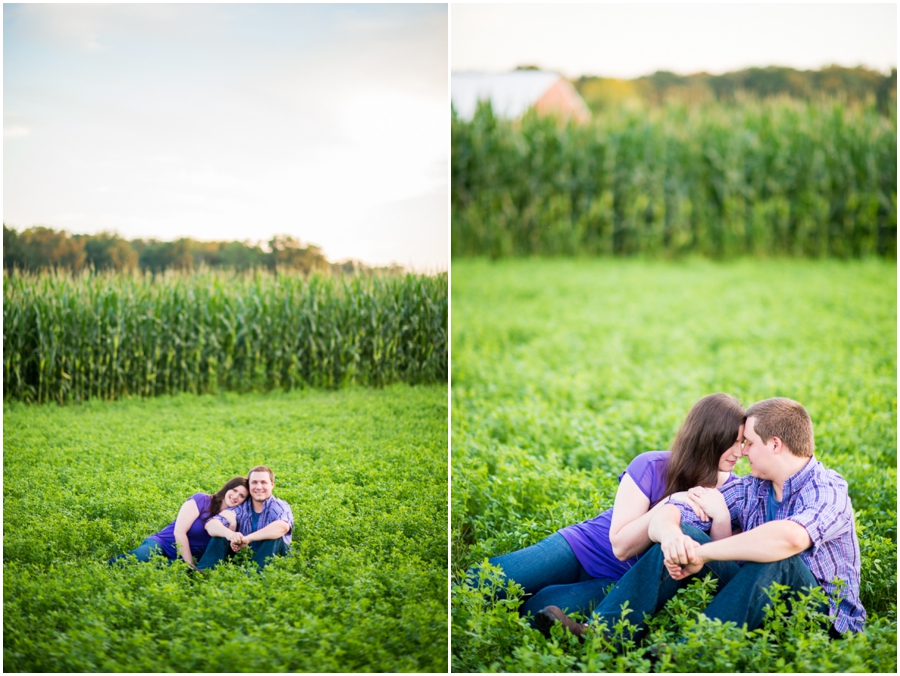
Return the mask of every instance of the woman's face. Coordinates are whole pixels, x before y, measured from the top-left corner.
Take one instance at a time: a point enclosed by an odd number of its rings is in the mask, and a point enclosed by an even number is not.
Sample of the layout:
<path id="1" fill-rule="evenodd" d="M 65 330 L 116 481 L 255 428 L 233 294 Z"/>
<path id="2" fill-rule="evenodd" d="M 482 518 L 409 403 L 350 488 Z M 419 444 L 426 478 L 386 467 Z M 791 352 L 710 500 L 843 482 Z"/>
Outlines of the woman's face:
<path id="1" fill-rule="evenodd" d="M 246 499 L 248 495 L 247 489 L 243 486 L 238 486 L 226 492 L 223 502 L 223 507 L 229 509 L 233 508 L 243 503 Z"/>
<path id="2" fill-rule="evenodd" d="M 736 439 L 733 445 L 721 456 L 719 461 L 718 470 L 722 472 L 731 472 L 737 462 L 742 456 L 742 448 L 744 432 L 744 425 L 742 424 L 739 428 Z"/>

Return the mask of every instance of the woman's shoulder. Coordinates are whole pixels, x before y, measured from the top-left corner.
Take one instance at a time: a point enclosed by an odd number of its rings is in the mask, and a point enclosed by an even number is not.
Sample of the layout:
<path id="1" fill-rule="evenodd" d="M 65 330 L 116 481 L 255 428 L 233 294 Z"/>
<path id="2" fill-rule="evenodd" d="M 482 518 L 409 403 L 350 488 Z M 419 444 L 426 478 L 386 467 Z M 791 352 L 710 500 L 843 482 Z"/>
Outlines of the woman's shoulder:
<path id="1" fill-rule="evenodd" d="M 193 500 L 199 507 L 210 502 L 212 498 L 212 495 L 203 492 L 199 492 L 192 495 L 188 500 Z"/>
<path id="2" fill-rule="evenodd" d="M 663 465 L 667 464 L 670 455 L 670 451 L 648 451 L 635 456 L 629 464 L 628 467 L 629 470 L 640 468 L 644 468 L 650 466 Z"/>

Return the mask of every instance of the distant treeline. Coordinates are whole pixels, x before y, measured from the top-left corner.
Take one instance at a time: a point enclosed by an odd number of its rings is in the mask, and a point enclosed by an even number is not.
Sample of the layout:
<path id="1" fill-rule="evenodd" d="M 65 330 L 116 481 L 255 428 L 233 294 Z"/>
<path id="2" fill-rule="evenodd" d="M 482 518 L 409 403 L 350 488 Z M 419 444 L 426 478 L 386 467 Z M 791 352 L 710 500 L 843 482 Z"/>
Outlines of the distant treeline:
<path id="1" fill-rule="evenodd" d="M 583 76 L 574 83 L 590 108 L 595 111 L 618 105 L 629 100 L 638 100 L 653 105 L 659 105 L 667 102 L 702 103 L 713 101 L 731 102 L 742 96 L 761 97 L 784 96 L 809 101 L 817 100 L 823 97 L 836 98 L 846 102 L 874 103 L 882 114 L 896 113 L 897 69 L 887 75 L 861 67 L 851 68 L 832 66 L 816 71 L 800 71 L 790 68 L 773 66 L 765 68 L 753 68 L 717 75 L 702 73 L 683 76 L 667 71 L 659 71 L 651 75 L 629 80 L 588 76 Z"/>
<path id="2" fill-rule="evenodd" d="M 77 272 L 86 268 L 124 272 L 138 270 L 155 273 L 171 270 L 189 271 L 202 267 L 242 270 L 264 268 L 274 271 L 281 269 L 309 273 L 314 271 L 351 274 L 356 273 L 402 273 L 401 266 L 373 268 L 356 261 L 330 263 L 316 245 L 302 245 L 298 239 L 288 235 L 278 235 L 268 241 L 268 250 L 246 241 L 200 241 L 189 238 L 167 241 L 135 239 L 129 241 L 116 234 L 76 235 L 42 226 L 35 226 L 20 232 L 3 225 L 3 268 L 35 271 L 47 268 L 62 268 Z"/>
<path id="3" fill-rule="evenodd" d="M 595 113 L 589 123 L 560 125 L 557 120 L 530 112 L 518 121 L 495 118 L 488 103 L 481 105 L 470 123 L 453 116 L 451 138 L 451 250 L 453 256 L 614 255 L 733 257 L 737 256 L 896 257 L 897 191 L 897 138 L 895 121 L 878 113 L 873 104 L 847 104 L 836 101 L 802 101 L 780 98 L 696 105 L 671 102 L 659 107 L 637 108 L 622 107 Z"/>

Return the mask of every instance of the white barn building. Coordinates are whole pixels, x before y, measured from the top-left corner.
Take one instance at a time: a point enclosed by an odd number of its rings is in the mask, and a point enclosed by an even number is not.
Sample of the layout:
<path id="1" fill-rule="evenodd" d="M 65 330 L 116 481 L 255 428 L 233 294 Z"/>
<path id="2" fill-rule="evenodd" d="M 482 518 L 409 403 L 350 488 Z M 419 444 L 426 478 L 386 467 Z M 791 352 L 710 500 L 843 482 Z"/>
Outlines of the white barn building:
<path id="1" fill-rule="evenodd" d="M 494 115 L 508 119 L 517 119 L 533 106 L 540 114 L 551 114 L 584 122 L 590 117 L 589 109 L 572 84 L 557 73 L 544 71 L 522 70 L 503 73 L 460 72 L 451 74 L 451 98 L 453 106 L 460 119 L 469 120 L 473 117 L 479 101 L 490 101 Z"/>

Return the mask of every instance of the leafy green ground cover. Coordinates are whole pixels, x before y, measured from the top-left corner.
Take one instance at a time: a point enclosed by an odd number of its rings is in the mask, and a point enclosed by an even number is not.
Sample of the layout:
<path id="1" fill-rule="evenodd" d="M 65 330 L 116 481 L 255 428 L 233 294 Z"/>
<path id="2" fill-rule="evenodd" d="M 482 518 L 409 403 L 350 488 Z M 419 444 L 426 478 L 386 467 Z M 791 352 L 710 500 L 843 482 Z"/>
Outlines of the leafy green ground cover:
<path id="1" fill-rule="evenodd" d="M 896 264 L 874 260 L 848 262 L 799 260 L 647 262 L 639 260 L 454 260 L 452 268 L 452 632 L 453 671 L 896 671 Z M 583 645 L 562 633 L 549 641 L 525 625 L 515 611 L 521 600 L 497 601 L 457 584 L 470 565 L 537 542 L 561 527 L 592 517 L 613 504 L 618 474 L 637 453 L 667 447 L 694 401 L 716 390 L 736 394 L 746 405 L 771 396 L 788 396 L 805 404 L 814 422 L 818 458 L 849 481 L 862 555 L 861 599 L 868 612 L 866 633 L 832 643 L 810 618 L 778 612 L 757 633 L 696 620 L 710 590 L 701 582 L 676 599 L 654 621 L 654 631 L 645 643 L 616 656 L 598 637 Z M 686 635 L 689 640 L 662 652 L 658 663 L 650 662 L 645 648 Z M 745 460 L 738 464 L 739 474 L 749 471 Z"/>
<path id="2" fill-rule="evenodd" d="M 75 407 L 4 405 L 4 671 L 264 672 L 303 671 L 447 671 L 447 387 L 395 385 L 379 390 L 352 387 L 332 392 L 309 390 L 263 394 L 183 395 L 146 400 L 92 401 Z M 147 564 L 110 569 L 107 557 L 131 549 L 172 520 L 182 502 L 195 491 L 211 491 L 259 462 L 276 471 L 275 495 L 291 503 L 295 517 L 292 556 L 277 560 L 258 575 L 251 565 L 224 565 L 199 578 L 180 561 L 171 566 Z"/>

